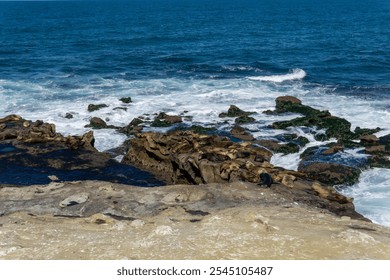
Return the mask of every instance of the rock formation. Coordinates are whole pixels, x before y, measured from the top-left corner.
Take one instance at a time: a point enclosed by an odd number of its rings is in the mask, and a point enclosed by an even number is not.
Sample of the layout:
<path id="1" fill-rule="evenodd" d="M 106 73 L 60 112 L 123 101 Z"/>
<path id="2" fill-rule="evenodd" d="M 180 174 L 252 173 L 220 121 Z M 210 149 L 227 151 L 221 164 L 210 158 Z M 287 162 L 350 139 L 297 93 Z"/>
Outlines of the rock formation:
<path id="1" fill-rule="evenodd" d="M 269 161 L 272 154 L 269 150 L 248 142 L 235 143 L 224 137 L 209 135 L 200 135 L 190 131 L 184 132 L 179 131 L 166 134 L 162 134 L 150 132 L 138 134 L 136 138 L 130 140 L 130 148 L 122 163 L 132 164 L 151 172 L 170 183 L 200 184 L 205 183 L 224 183 L 242 181 L 258 183 L 262 173 L 270 174 L 274 182 L 273 187 L 279 189 L 283 195 L 291 195 L 298 201 L 326 209 L 339 215 L 346 215 L 356 218 L 362 218 L 362 216 L 354 211 L 354 207 L 350 200 L 342 195 L 329 197 L 318 195 L 318 189 L 313 189 L 313 181 L 309 181 L 304 173 L 287 170 L 271 165 Z M 321 187 L 327 192 L 332 188 L 325 185 Z"/>

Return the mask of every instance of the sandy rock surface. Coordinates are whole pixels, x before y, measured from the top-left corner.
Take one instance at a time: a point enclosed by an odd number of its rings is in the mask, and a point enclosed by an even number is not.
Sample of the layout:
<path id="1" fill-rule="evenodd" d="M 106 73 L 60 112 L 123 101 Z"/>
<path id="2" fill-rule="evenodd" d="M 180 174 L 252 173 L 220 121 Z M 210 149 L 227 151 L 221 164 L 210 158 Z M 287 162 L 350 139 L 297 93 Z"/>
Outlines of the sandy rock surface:
<path id="1" fill-rule="evenodd" d="M 0 188 L 0 259 L 390 259 L 390 229 L 365 221 L 352 219 L 346 216 L 337 216 L 326 210 L 299 203 L 286 196 L 281 196 L 277 189 L 262 188 L 253 184 L 240 182 L 225 184 L 212 184 L 196 186 L 179 185 L 151 188 L 143 188 L 96 181 L 80 181 L 74 182 L 13 188 L 9 187 Z"/>

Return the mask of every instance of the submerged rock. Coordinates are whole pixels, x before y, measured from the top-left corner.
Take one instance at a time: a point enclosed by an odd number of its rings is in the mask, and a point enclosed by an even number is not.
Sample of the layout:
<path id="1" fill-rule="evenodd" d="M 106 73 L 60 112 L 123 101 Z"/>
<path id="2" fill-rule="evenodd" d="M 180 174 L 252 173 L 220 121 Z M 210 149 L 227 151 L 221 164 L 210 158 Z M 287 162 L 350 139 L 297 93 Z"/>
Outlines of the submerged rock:
<path id="1" fill-rule="evenodd" d="M 132 101 L 131 97 L 122 97 L 124 98 L 120 98 L 119 100 L 124 103 L 127 104 L 132 103 Z"/>

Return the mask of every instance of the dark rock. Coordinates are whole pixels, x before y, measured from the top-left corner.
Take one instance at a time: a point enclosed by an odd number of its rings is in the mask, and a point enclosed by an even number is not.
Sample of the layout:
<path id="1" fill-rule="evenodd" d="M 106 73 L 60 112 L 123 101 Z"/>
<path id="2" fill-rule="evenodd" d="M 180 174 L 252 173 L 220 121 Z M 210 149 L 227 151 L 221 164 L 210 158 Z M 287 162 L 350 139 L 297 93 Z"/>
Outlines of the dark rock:
<path id="1" fill-rule="evenodd" d="M 357 138 L 359 138 L 366 135 L 371 135 L 380 131 L 381 129 L 378 127 L 374 129 L 370 129 L 364 128 L 356 127 L 354 131 L 355 134 Z"/>
<path id="2" fill-rule="evenodd" d="M 255 143 L 270 150 L 277 153 L 281 146 L 281 144 L 274 140 L 267 140 L 261 139 L 259 140 L 255 140 L 254 143 Z"/>
<path id="3" fill-rule="evenodd" d="M 193 125 L 189 127 L 188 126 L 188 130 L 190 130 L 194 132 L 194 133 L 203 134 L 207 134 L 211 132 L 216 130 L 216 128 L 214 127 L 206 127 L 199 125 Z"/>
<path id="4" fill-rule="evenodd" d="M 349 185 L 353 184 L 357 182 L 361 172 L 361 170 L 357 168 L 335 163 L 323 162 L 313 162 L 309 163 L 305 162 L 300 164 L 297 171 L 303 172 L 308 175 L 309 178 L 320 181 L 322 183 L 332 185 Z"/>
<path id="5" fill-rule="evenodd" d="M 236 106 L 235 105 L 231 105 L 228 110 L 227 113 L 221 113 L 220 112 L 219 117 L 223 118 L 226 117 L 241 117 L 248 116 L 254 113 L 255 112 L 247 112 L 242 110 Z"/>
<path id="6" fill-rule="evenodd" d="M 293 113 L 297 113 L 301 114 L 305 116 L 318 115 L 322 114 L 323 115 L 330 115 L 329 112 L 322 112 L 309 106 L 303 105 L 302 104 L 300 100 L 292 96 L 282 96 L 276 98 L 276 108 L 275 112 L 281 114 L 279 113 L 284 113 L 288 112 Z"/>
<path id="7" fill-rule="evenodd" d="M 107 107 L 109 106 L 105 104 L 89 104 L 88 107 L 88 111 L 91 112 Z"/>
<path id="8" fill-rule="evenodd" d="M 134 118 L 130 123 L 130 125 L 135 126 L 137 126 L 143 123 L 144 121 L 140 118 Z"/>
<path id="9" fill-rule="evenodd" d="M 91 127 L 95 129 L 100 129 L 107 128 L 107 125 L 105 121 L 100 118 L 96 117 L 94 117 L 90 119 L 90 124 L 87 126 L 85 127 Z"/>
<path id="10" fill-rule="evenodd" d="M 127 104 L 132 103 L 132 101 L 131 97 L 126 97 L 118 99 L 122 102 Z"/>
<path id="11" fill-rule="evenodd" d="M 369 167 L 386 168 L 390 168 L 390 159 L 386 156 L 373 155 L 369 157 L 367 164 Z"/>
<path id="12" fill-rule="evenodd" d="M 300 136 L 295 139 L 295 140 L 298 145 L 302 147 L 303 147 L 309 143 L 311 142 L 305 137 L 301 136 Z"/>
<path id="13" fill-rule="evenodd" d="M 272 140 L 256 140 L 255 143 L 264 147 L 274 152 L 275 153 L 279 153 L 288 154 L 295 153 L 299 152 L 299 150 L 300 148 L 298 144 L 292 142 L 285 144 L 281 144 L 276 141 Z"/>
<path id="14" fill-rule="evenodd" d="M 115 110 L 120 110 L 127 111 L 127 108 L 125 107 L 116 107 L 112 109 Z"/>
<path id="15" fill-rule="evenodd" d="M 72 119 L 74 117 L 73 114 L 70 113 L 66 113 L 65 118 L 70 119 Z"/>
<path id="16" fill-rule="evenodd" d="M 379 138 L 379 143 L 380 145 L 384 145 L 386 149 L 386 151 L 390 152 L 390 133 L 389 135 L 383 136 Z"/>
<path id="17" fill-rule="evenodd" d="M 245 130 L 246 129 L 240 126 L 236 125 L 231 129 L 230 133 L 233 137 L 246 141 L 251 141 L 255 139 L 252 135 Z"/>
<path id="18" fill-rule="evenodd" d="M 243 124 L 253 122 L 255 121 L 255 118 L 248 116 L 240 116 L 235 119 L 235 123 L 239 124 Z"/>
<path id="19" fill-rule="evenodd" d="M 272 124 L 273 128 L 281 129 L 285 129 L 289 127 L 296 127 L 300 126 L 311 127 L 315 127 L 323 129 L 326 129 L 325 136 L 327 137 L 323 140 L 331 138 L 351 139 L 355 135 L 350 131 L 351 123 L 344 119 L 332 116 L 321 117 L 318 115 L 312 115 L 309 117 L 303 117 L 297 118 L 287 121 L 276 122 Z"/>
<path id="20" fill-rule="evenodd" d="M 166 113 L 162 112 L 156 116 L 154 120 L 151 124 L 152 127 L 167 127 L 177 123 L 181 123 L 182 122 L 182 118 L 181 116 L 171 115 L 167 115 Z"/>
<path id="21" fill-rule="evenodd" d="M 286 143 L 288 144 L 284 144 L 280 145 L 280 148 L 275 152 L 286 154 L 296 153 L 299 152 L 300 148 L 298 144 L 292 143 Z"/>
<path id="22" fill-rule="evenodd" d="M 127 135 L 131 135 L 136 133 L 140 133 L 143 129 L 143 128 L 144 127 L 140 126 L 144 121 L 139 118 L 135 118 L 126 126 L 118 129 L 118 132 L 123 133 Z"/>

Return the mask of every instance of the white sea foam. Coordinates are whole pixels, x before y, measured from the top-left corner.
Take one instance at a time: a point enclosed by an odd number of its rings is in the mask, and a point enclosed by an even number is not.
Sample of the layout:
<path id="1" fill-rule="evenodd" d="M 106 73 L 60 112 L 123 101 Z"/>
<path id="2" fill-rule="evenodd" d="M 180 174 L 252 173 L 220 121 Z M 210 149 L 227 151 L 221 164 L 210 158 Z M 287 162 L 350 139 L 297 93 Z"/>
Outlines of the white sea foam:
<path id="1" fill-rule="evenodd" d="M 285 82 L 283 81 L 299 80 L 303 79 L 306 75 L 306 73 L 304 70 L 300 69 L 293 69 L 291 73 L 281 75 L 277 75 L 259 76 L 249 77 L 250 80 L 260 81 L 264 81 L 278 83 Z"/>
<path id="2" fill-rule="evenodd" d="M 341 189 L 341 192 L 346 195 L 354 198 L 354 203 L 357 211 L 374 222 L 388 226 L 390 226 L 390 169 L 374 168 L 362 172 L 358 183 L 350 187 Z"/>

